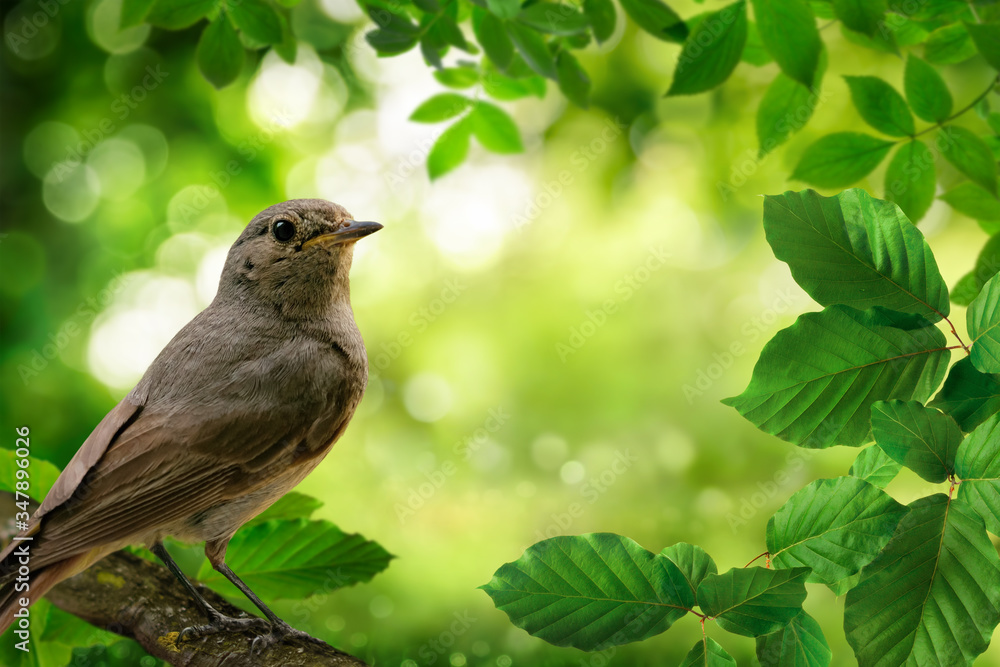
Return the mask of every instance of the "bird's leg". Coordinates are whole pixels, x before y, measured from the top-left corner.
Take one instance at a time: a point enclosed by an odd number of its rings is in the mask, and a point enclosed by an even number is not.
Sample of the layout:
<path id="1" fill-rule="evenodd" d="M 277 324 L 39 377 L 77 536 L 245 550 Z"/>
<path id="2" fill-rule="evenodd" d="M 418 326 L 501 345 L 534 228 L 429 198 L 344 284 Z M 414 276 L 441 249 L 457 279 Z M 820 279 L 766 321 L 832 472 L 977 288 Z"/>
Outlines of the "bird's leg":
<path id="1" fill-rule="evenodd" d="M 182 584 L 202 609 L 210 621 L 208 625 L 185 627 L 178 638 L 182 641 L 220 632 L 229 631 L 265 631 L 269 626 L 263 619 L 255 618 L 235 618 L 224 615 L 209 604 L 185 575 L 169 554 L 160 541 L 150 546 L 150 551 L 156 555 Z"/>

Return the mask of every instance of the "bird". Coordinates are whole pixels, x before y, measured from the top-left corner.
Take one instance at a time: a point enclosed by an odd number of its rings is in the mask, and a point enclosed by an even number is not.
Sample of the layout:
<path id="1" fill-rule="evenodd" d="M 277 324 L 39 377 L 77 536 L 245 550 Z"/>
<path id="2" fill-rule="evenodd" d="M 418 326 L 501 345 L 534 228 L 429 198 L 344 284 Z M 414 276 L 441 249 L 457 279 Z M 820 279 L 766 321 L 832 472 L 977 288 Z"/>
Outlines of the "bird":
<path id="1" fill-rule="evenodd" d="M 363 395 L 368 379 L 367 354 L 351 308 L 349 275 L 355 242 L 382 228 L 380 223 L 357 221 L 340 205 L 321 199 L 296 199 L 273 205 L 256 215 L 229 249 L 214 300 L 178 332 L 154 360 L 135 387 L 98 424 L 57 479 L 26 527 L 0 555 L 0 633 L 7 630 L 26 597 L 29 606 L 55 585 L 127 545 L 144 544 L 177 577 L 207 616 L 207 624 L 183 628 L 181 641 L 221 632 L 246 631 L 253 633 L 252 648 L 256 653 L 288 637 L 313 638 L 282 621 L 225 563 L 227 545 L 239 528 L 293 488 L 322 461 L 347 427 Z M 223 615 L 204 600 L 163 547 L 167 536 L 187 542 L 205 542 L 205 553 L 213 568 L 239 588 L 267 617 L 234 618 Z M 19 563 L 18 548 L 30 550 L 30 592 L 15 591 Z"/>

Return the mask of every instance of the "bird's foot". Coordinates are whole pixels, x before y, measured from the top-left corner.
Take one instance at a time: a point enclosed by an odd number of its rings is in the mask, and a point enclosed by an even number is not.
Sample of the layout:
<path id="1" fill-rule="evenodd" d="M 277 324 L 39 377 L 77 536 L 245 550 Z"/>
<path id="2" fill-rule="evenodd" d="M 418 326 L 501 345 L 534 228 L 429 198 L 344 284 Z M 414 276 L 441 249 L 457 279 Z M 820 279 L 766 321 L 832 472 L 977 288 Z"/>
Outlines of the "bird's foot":
<path id="1" fill-rule="evenodd" d="M 222 632 L 243 632 L 247 631 L 259 634 L 271 630 L 271 624 L 263 619 L 254 617 L 240 618 L 229 617 L 220 613 L 211 617 L 210 622 L 204 625 L 184 628 L 179 637 L 179 641 L 187 641 Z"/>
<path id="2" fill-rule="evenodd" d="M 270 632 L 257 636 L 253 641 L 251 648 L 253 654 L 258 655 L 265 650 L 287 638 L 299 639 L 305 641 L 317 644 L 326 644 L 320 640 L 313 637 L 307 633 L 293 628 L 283 621 L 278 620 L 270 625 Z"/>

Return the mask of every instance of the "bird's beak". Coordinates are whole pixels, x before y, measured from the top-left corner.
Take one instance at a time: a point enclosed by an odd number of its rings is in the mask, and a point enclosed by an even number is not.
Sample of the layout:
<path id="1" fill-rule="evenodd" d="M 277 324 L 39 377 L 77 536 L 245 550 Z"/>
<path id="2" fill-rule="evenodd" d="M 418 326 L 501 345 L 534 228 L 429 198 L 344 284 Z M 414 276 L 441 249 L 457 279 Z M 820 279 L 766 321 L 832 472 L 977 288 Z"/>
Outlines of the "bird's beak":
<path id="1" fill-rule="evenodd" d="M 373 233 L 383 228 L 380 223 L 367 221 L 355 221 L 351 220 L 348 225 L 340 228 L 333 232 L 321 234 L 308 240 L 303 243 L 302 248 L 304 249 L 312 245 L 319 244 L 339 245 L 357 240 Z"/>

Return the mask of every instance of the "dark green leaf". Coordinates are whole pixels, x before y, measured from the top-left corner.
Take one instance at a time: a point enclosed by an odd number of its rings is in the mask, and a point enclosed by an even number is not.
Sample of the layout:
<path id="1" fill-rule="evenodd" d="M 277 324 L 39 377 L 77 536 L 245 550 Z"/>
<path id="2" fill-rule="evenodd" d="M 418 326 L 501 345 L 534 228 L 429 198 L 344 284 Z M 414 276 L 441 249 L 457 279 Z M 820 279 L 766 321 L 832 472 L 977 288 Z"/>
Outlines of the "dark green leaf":
<path id="1" fill-rule="evenodd" d="M 784 628 L 774 633 L 756 639 L 756 653 L 761 667 L 827 667 L 832 659 L 832 652 L 818 623 L 809 615 L 803 611 Z"/>
<path id="2" fill-rule="evenodd" d="M 629 16 L 641 29 L 659 39 L 670 42 L 681 43 L 688 37 L 688 29 L 683 20 L 669 7 L 660 0 L 621 0 L 622 7 Z"/>
<path id="3" fill-rule="evenodd" d="M 994 374 L 980 373 L 973 365 L 970 358 L 966 357 L 959 360 L 951 369 L 942 389 L 930 404 L 951 415 L 964 431 L 971 431 L 993 414 L 1000 411 L 1000 376 Z"/>
<path id="4" fill-rule="evenodd" d="M 911 664 L 966 665 L 987 648 L 994 628 L 1000 620 L 1000 587 L 984 583 L 1000 581 L 1000 559 L 986 532 L 982 519 L 963 501 L 936 494 L 913 502 L 886 549 L 863 571 L 860 583 L 846 594 L 844 629 L 861 667 Z"/>
<path id="5" fill-rule="evenodd" d="M 925 45 L 925 58 L 928 62 L 939 65 L 956 64 L 962 62 L 976 55 L 976 47 L 964 26 L 956 23 L 939 28 L 933 31 L 928 38 Z"/>
<path id="6" fill-rule="evenodd" d="M 759 105 L 756 120 L 757 135 L 762 155 L 770 152 L 786 141 L 792 134 L 806 125 L 818 103 L 818 99 L 808 88 L 779 72 L 767 89 Z"/>
<path id="7" fill-rule="evenodd" d="M 912 54 L 906 60 L 904 79 L 904 88 L 908 102 L 914 113 L 923 120 L 936 123 L 941 122 L 948 118 L 952 112 L 953 102 L 950 92 L 937 69 Z"/>
<path id="8" fill-rule="evenodd" d="M 698 588 L 697 601 L 702 611 L 714 618 L 722 628 L 735 634 L 752 637 L 759 637 L 780 630 L 802 611 L 802 604 L 806 597 L 805 583 L 809 574 L 809 568 L 795 568 L 774 570 L 757 567 L 745 568 L 734 568 L 723 574 L 708 574 Z"/>
<path id="9" fill-rule="evenodd" d="M 235 30 L 227 19 L 224 13 L 220 13 L 203 31 L 197 47 L 196 55 L 199 68 L 207 80 L 217 88 L 222 88 L 233 82 L 241 73 L 244 57 L 244 49 Z"/>
<path id="10" fill-rule="evenodd" d="M 908 219 L 915 223 L 922 219 L 933 203 L 936 186 L 936 176 L 933 154 L 921 140 L 913 140 L 902 145 L 897 151 L 890 163 L 886 173 L 885 181 L 886 199 L 897 204 Z"/>
<path id="11" fill-rule="evenodd" d="M 473 29 L 476 38 L 488 57 L 501 69 L 506 69 L 510 63 L 514 54 L 514 46 L 504 27 L 503 22 L 493 14 L 476 7 L 472 7 Z"/>
<path id="12" fill-rule="evenodd" d="M 517 126 L 507 113 L 500 108 L 487 102 L 479 101 L 475 106 L 469 116 L 473 134 L 479 143 L 492 152 L 503 154 L 523 152 L 523 147 Z"/>
<path id="13" fill-rule="evenodd" d="M 378 52 L 379 56 L 396 55 L 410 50 L 417 45 L 418 37 L 416 33 L 412 33 L 397 32 L 381 28 L 369 32 L 365 34 L 366 41 Z"/>
<path id="14" fill-rule="evenodd" d="M 1000 24 L 982 24 L 966 22 L 964 25 L 977 49 L 991 67 L 1000 71 Z"/>
<path id="15" fill-rule="evenodd" d="M 891 136 L 906 136 L 915 134 L 914 121 L 906 102 L 896 90 L 881 78 L 870 76 L 845 76 L 855 106 L 864 120 L 875 129 Z"/>
<path id="16" fill-rule="evenodd" d="M 950 299 L 953 304 L 967 307 L 975 298 L 979 291 L 975 285 L 976 281 L 974 272 L 971 271 L 966 274 L 953 285 L 950 292 Z"/>
<path id="17" fill-rule="evenodd" d="M 231 17 L 237 28 L 256 41 L 266 44 L 275 44 L 282 41 L 282 31 L 280 18 L 274 8 L 265 0 L 240 0 L 236 2 L 232 2 L 227 5 Z"/>
<path id="18" fill-rule="evenodd" d="M 959 449 L 956 461 L 956 471 L 961 483 L 959 487 L 958 498 L 970 504 L 984 520 L 988 531 L 1000 536 L 1000 414 L 996 414 L 980 425 L 968 435 Z"/>
<path id="19" fill-rule="evenodd" d="M 561 536 L 542 541 L 528 548 L 520 558 L 499 568 L 489 583 L 482 586 L 497 607 L 508 615 L 513 624 L 557 646 L 570 646 L 589 651 L 641 640 L 665 631 L 694 605 L 694 599 L 682 574 L 669 559 L 655 555 L 628 538 L 608 533 L 597 533 L 577 536 Z"/>
<path id="20" fill-rule="evenodd" d="M 708 574 L 717 574 L 718 570 L 714 561 L 701 547 L 685 543 L 678 543 L 662 550 L 660 555 L 672 561 L 682 573 L 691 590 L 691 595 L 695 597 L 699 585 Z"/>
<path id="21" fill-rule="evenodd" d="M 1000 201 L 993 195 L 971 181 L 964 181 L 939 197 L 946 202 L 958 212 L 978 220 L 1000 221 Z"/>
<path id="22" fill-rule="evenodd" d="M 217 7 L 219 0 L 157 0 L 149 10 L 145 19 L 150 24 L 172 30 L 182 29 L 191 26 Z"/>
<path id="23" fill-rule="evenodd" d="M 822 187 L 841 188 L 851 185 L 871 172 L 883 160 L 894 143 L 876 138 L 866 134 L 850 132 L 842 132 L 825 136 L 814 143 L 805 151 L 794 171 L 792 178 Z"/>
<path id="24" fill-rule="evenodd" d="M 244 528 L 273 520 L 286 520 L 307 519 L 324 504 L 320 501 L 310 496 L 293 491 L 284 496 L 259 515 L 253 518 L 244 524 Z"/>
<path id="25" fill-rule="evenodd" d="M 584 108 L 588 107 L 591 82 L 589 77 L 572 54 L 568 51 L 562 50 L 558 54 L 556 63 L 559 87 L 565 96 L 577 106 Z"/>
<path id="26" fill-rule="evenodd" d="M 812 12 L 807 3 L 802 0 L 752 0 L 758 29 L 764 45 L 786 75 L 811 89 L 814 85 L 822 45 Z"/>
<path id="27" fill-rule="evenodd" d="M 835 444 L 858 446 L 867 441 L 870 430 L 870 406 L 879 399 L 905 399 L 926 400 L 939 384 L 945 373 L 950 353 L 942 332 L 919 316 L 912 316 L 911 328 L 900 328 L 904 322 L 890 312 L 879 309 L 861 311 L 835 304 L 818 313 L 803 313 L 792 326 L 779 332 L 764 348 L 754 370 L 750 384 L 741 395 L 723 400 L 763 431 L 807 448 L 824 448 Z"/>
<path id="28" fill-rule="evenodd" d="M 681 667 L 737 667 L 736 661 L 713 639 L 703 636 L 689 652 L 681 663 Z"/>
<path id="29" fill-rule="evenodd" d="M 695 94 L 709 90 L 719 85 L 727 79 L 740 61 L 746 40 L 747 34 L 746 6 L 743 0 L 739 1 L 710 14 L 698 23 L 685 43 L 679 58 L 668 95 L 680 95 Z"/>
<path id="30" fill-rule="evenodd" d="M 428 154 L 427 163 L 429 176 L 432 181 L 449 172 L 461 164 L 467 156 L 471 134 L 471 123 L 467 117 L 463 117 L 442 132 Z"/>
<path id="31" fill-rule="evenodd" d="M 119 30 L 141 24 L 152 6 L 156 0 L 122 0 Z"/>
<path id="32" fill-rule="evenodd" d="M 972 132 L 962 127 L 954 126 L 947 126 L 941 129 L 939 138 L 936 144 L 943 156 L 961 172 L 993 194 L 997 195 L 997 162 L 987 144 Z"/>
<path id="33" fill-rule="evenodd" d="M 479 82 L 479 74 L 476 69 L 469 67 L 456 67 L 454 68 L 446 68 L 434 71 L 433 75 L 438 81 L 444 85 L 452 88 L 461 89 L 472 87 Z"/>
<path id="34" fill-rule="evenodd" d="M 963 305 L 969 306 L 988 281 L 1000 272 L 1000 232 L 990 238 L 980 252 L 973 270 L 963 279 L 969 282 L 963 287 L 967 292 L 967 299 Z M 957 303 L 956 294 L 960 287 L 956 285 L 952 292 L 952 300 Z M 1000 207 L 999 202 L 996 207 Z"/>
<path id="35" fill-rule="evenodd" d="M 813 569 L 808 580 L 828 584 L 834 584 L 855 574 L 875 558 L 888 542 L 896 525 L 906 512 L 905 508 L 879 488 L 857 477 L 840 477 L 833 479 L 817 480 L 794 494 L 768 522 L 766 536 L 768 550 L 775 568 L 807 567 Z"/>
<path id="36" fill-rule="evenodd" d="M 862 450 L 855 459 L 849 474 L 864 480 L 882 489 L 896 477 L 902 466 L 893 460 L 877 445 L 873 445 Z"/>
<path id="37" fill-rule="evenodd" d="M 281 41 L 273 46 L 274 51 L 288 64 L 294 64 L 296 60 L 298 45 L 298 41 L 291 28 L 290 22 L 283 14 L 279 14 L 279 18 L 281 23 L 282 35 Z"/>
<path id="38" fill-rule="evenodd" d="M 583 0 L 582 7 L 584 12 L 588 18 L 592 27 L 594 36 L 597 41 L 601 43 L 605 42 L 614 32 L 617 19 L 615 7 L 611 0 Z"/>
<path id="39" fill-rule="evenodd" d="M 512 19 L 518 15 L 521 10 L 521 4 L 519 0 L 486 0 L 486 4 L 489 11 L 501 19 Z"/>
<path id="40" fill-rule="evenodd" d="M 555 61 L 544 39 L 537 31 L 516 23 L 508 23 L 506 27 L 508 35 L 527 64 L 537 73 L 547 78 L 557 80 L 557 75 Z"/>
<path id="41" fill-rule="evenodd" d="M 572 35 L 586 31 L 589 26 L 589 19 L 572 5 L 557 4 L 550 2 L 538 2 L 522 9 L 516 19 L 527 26 L 546 33 L 558 35 Z"/>
<path id="42" fill-rule="evenodd" d="M 330 522 L 299 520 L 293 521 L 272 521 L 239 531 L 230 542 L 227 553 L 227 563 L 263 599 L 300 599 L 319 593 L 327 594 L 336 589 L 367 581 L 387 567 L 392 556 L 379 545 L 356 534 L 346 534 Z M 230 596 L 243 595 L 205 560 L 197 577 L 202 582 Z"/>
<path id="43" fill-rule="evenodd" d="M 872 407 L 871 416 L 872 431 L 877 445 L 892 459 L 915 472 L 928 482 L 937 483 L 945 481 L 954 471 L 955 454 L 962 440 L 962 434 L 955 420 L 936 409 L 926 407 L 919 402 L 895 400 L 875 403 Z"/>
<path id="44" fill-rule="evenodd" d="M 862 189 L 851 189 L 833 197 L 824 197 L 812 190 L 765 197 L 763 221 L 766 237 L 777 258 L 788 263 L 793 277 L 811 297 L 823 305 L 844 304 L 862 310 L 877 306 L 901 312 L 919 314 L 934 322 L 949 313 L 948 291 L 929 246 L 920 231 L 908 221 L 896 205 L 872 197 Z"/>
<path id="45" fill-rule="evenodd" d="M 967 324 L 972 341 L 970 359 L 978 371 L 985 373 L 1000 373 L 1000 275 L 994 275 L 983 287 L 978 295 L 970 305 L 967 311 Z"/>
<path id="46" fill-rule="evenodd" d="M 874 35 L 883 27 L 882 23 L 888 3 L 888 0 L 832 0 L 833 9 L 837 18 L 841 20 L 844 25 L 851 30 L 869 35 Z"/>

